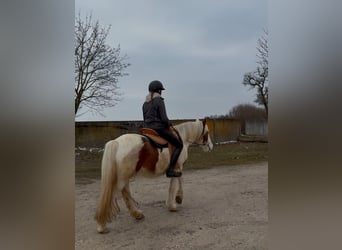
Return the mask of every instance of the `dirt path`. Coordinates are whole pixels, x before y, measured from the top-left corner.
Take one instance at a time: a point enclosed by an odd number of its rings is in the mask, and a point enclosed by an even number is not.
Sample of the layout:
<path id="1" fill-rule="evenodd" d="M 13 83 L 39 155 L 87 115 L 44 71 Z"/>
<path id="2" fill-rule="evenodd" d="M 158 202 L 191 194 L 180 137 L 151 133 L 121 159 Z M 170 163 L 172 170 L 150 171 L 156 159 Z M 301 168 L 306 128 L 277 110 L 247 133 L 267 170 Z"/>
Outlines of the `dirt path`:
<path id="1" fill-rule="evenodd" d="M 76 185 L 75 214 L 76 231 L 75 236 L 75 248 L 79 250 L 114 249 L 197 249 L 267 249 L 268 207 L 268 163 L 259 164 L 216 168 L 204 170 L 190 170 L 184 172 L 184 199 L 177 212 L 169 212 L 165 205 L 168 189 L 169 180 L 164 176 L 153 179 L 138 177 L 132 181 L 131 186 L 132 195 L 138 202 L 145 215 L 145 219 L 141 221 L 135 221 L 129 214 L 124 204 L 120 199 L 119 204 L 121 211 L 116 220 L 108 225 L 110 232 L 104 235 L 96 233 L 96 224 L 93 218 L 95 213 L 100 185 L 99 181 L 85 185 Z"/>

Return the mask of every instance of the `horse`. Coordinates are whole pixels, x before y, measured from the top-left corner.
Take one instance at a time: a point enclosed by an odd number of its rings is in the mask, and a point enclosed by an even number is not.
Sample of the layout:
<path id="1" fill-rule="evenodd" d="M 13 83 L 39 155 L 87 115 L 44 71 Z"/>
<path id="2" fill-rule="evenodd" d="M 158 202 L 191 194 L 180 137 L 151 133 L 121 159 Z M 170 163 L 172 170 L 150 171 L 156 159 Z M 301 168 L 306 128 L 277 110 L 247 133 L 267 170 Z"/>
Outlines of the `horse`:
<path id="1" fill-rule="evenodd" d="M 124 201 L 131 216 L 138 220 L 143 219 L 144 215 L 142 211 L 138 209 L 136 200 L 135 202 L 130 191 L 129 180 L 138 173 L 144 176 L 155 177 L 165 174 L 170 158 L 169 150 L 156 148 L 145 135 L 132 133 L 128 133 L 120 136 L 113 140 L 109 141 L 105 144 L 101 166 L 101 188 L 99 201 L 95 217 L 98 225 L 97 229 L 98 233 L 106 233 L 110 231 L 106 228 L 106 224 L 112 221 L 112 218 L 116 216 L 120 210 L 117 202 L 120 192 Z M 188 149 L 191 144 L 197 144 L 201 146 L 204 151 L 211 151 L 213 147 L 206 120 L 198 120 L 186 122 L 174 126 L 180 137 L 183 142 L 183 148 L 177 163 L 177 169 L 182 170 L 184 164 L 188 157 Z M 166 201 L 166 205 L 170 211 L 177 211 L 177 203 L 181 205 L 183 198 L 183 181 L 182 177 L 172 177 L 170 181 L 168 197 Z"/>

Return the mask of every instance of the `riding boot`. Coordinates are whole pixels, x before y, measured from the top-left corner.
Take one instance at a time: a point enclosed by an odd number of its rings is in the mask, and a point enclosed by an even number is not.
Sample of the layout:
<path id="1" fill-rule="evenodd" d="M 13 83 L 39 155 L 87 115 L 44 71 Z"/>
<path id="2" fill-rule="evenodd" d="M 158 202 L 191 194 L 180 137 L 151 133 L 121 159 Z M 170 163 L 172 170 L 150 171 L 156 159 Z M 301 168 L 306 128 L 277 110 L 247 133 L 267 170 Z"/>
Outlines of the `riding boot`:
<path id="1" fill-rule="evenodd" d="M 182 148 L 176 148 L 172 154 L 171 157 L 170 162 L 168 168 L 166 172 L 166 176 L 169 177 L 180 177 L 182 174 L 182 172 L 176 172 L 175 169 L 176 164 L 179 156 L 182 150 Z"/>

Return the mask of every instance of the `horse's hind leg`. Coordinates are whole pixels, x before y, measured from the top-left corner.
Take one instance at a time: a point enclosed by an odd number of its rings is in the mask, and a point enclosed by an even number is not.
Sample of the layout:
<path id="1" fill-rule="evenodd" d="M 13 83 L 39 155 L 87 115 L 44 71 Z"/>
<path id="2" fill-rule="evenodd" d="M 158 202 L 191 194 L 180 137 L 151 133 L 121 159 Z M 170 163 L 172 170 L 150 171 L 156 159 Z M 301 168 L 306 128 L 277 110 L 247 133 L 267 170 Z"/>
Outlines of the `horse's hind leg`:
<path id="1" fill-rule="evenodd" d="M 141 210 L 138 209 L 136 205 L 137 205 L 136 201 L 132 198 L 129 185 L 129 182 L 127 182 L 127 183 L 122 190 L 122 195 L 126 205 L 132 217 L 138 220 L 145 218 Z"/>
<path id="2" fill-rule="evenodd" d="M 178 204 L 181 204 L 183 200 L 183 178 L 181 177 L 178 178 L 179 186 L 178 190 L 176 194 L 176 198 L 175 199 Z"/>

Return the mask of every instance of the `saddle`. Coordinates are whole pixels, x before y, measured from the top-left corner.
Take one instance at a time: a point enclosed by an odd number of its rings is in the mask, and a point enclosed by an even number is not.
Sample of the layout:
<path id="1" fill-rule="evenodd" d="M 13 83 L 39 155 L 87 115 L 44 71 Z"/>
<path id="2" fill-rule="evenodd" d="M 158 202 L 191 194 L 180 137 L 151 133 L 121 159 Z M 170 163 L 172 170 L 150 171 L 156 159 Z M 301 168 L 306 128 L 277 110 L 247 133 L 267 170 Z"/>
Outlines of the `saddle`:
<path id="1" fill-rule="evenodd" d="M 155 147 L 162 149 L 163 148 L 167 148 L 168 146 L 168 141 L 167 141 L 163 138 L 159 136 L 159 135 L 155 130 L 148 128 L 141 128 L 140 131 L 141 134 L 149 138 L 151 142 Z"/>
<path id="2" fill-rule="evenodd" d="M 141 128 L 140 131 L 140 133 L 149 139 L 151 145 L 155 147 L 160 149 L 162 153 L 163 148 L 168 148 L 170 156 L 171 156 L 174 150 L 174 146 L 168 143 L 168 141 L 161 137 L 159 135 L 155 130 L 148 128 Z M 180 139 L 178 134 L 174 129 L 170 128 L 169 130 L 173 133 L 174 136 Z M 178 162 L 177 161 L 175 168 L 176 169 L 180 169 Z"/>
<path id="3" fill-rule="evenodd" d="M 168 148 L 171 156 L 175 148 L 170 144 L 169 145 L 168 141 L 161 137 L 159 135 L 155 130 L 148 128 L 141 128 L 140 131 L 141 134 L 148 138 L 152 145 L 156 147 L 157 148 L 161 149 L 162 152 L 163 148 Z M 179 136 L 173 128 L 169 128 L 169 129 L 173 135 L 177 138 L 179 138 Z"/>

